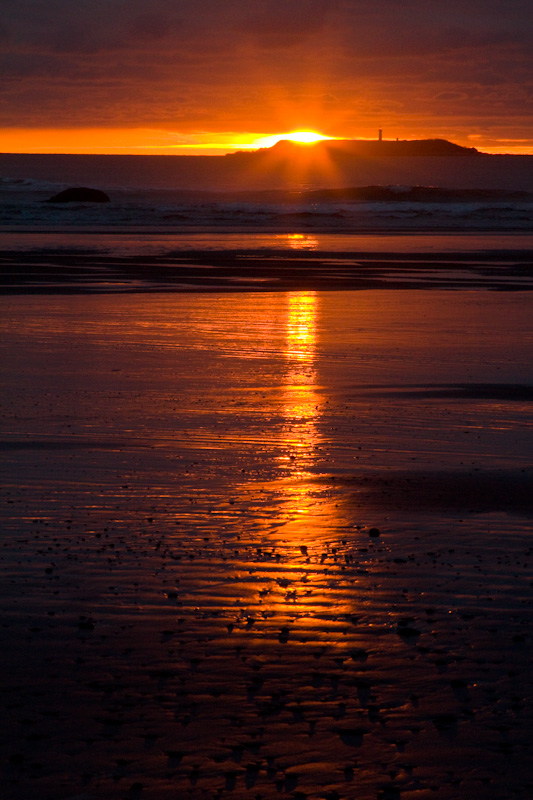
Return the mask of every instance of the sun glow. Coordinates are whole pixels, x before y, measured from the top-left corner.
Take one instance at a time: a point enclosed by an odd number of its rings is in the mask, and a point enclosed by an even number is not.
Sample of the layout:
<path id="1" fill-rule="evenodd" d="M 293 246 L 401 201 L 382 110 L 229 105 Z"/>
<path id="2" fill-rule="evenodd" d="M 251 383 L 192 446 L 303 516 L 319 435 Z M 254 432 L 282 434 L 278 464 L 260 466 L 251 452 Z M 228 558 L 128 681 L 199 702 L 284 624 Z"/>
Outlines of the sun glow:
<path id="1" fill-rule="evenodd" d="M 313 131 L 302 130 L 272 135 L 267 135 L 256 132 L 223 132 L 213 133 L 202 131 L 181 133 L 176 131 L 151 128 L 83 128 L 61 129 L 0 129 L 0 153 L 53 153 L 173 155 L 219 155 L 244 150 L 254 150 L 271 147 L 279 141 L 287 139 L 305 145 L 332 138 Z"/>
<path id="2" fill-rule="evenodd" d="M 283 139 L 304 145 L 312 145 L 320 141 L 351 137 L 327 136 L 310 130 L 299 130 L 285 133 L 265 135 L 259 132 L 235 132 L 179 131 L 154 128 L 79 128 L 0 128 L 0 153 L 105 154 L 180 155 L 222 155 L 239 151 L 249 151 L 270 148 Z M 533 155 L 532 139 L 488 139 L 470 135 L 465 140 L 453 139 L 456 143 L 469 147 L 473 145 L 483 152 L 493 154 Z"/>
<path id="3" fill-rule="evenodd" d="M 287 140 L 301 144 L 313 144 L 319 141 L 335 139 L 335 137 L 326 136 L 313 131 L 297 131 L 274 135 L 258 138 L 251 145 L 258 148 L 271 147 L 278 142 Z"/>

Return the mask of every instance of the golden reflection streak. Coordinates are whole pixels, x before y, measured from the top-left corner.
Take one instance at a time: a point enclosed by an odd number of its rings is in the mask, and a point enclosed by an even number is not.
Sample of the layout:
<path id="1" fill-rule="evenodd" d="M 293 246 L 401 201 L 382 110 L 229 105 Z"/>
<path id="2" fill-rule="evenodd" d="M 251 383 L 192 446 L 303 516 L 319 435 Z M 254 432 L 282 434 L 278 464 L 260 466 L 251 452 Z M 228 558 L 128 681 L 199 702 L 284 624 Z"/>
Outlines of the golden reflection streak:
<path id="1" fill-rule="evenodd" d="M 289 361 L 296 359 L 308 362 L 308 369 L 304 372 L 305 384 L 310 386 L 314 381 L 314 363 L 316 347 L 316 292 L 298 292 L 289 294 L 288 301 L 287 344 L 286 355 Z M 298 372 L 294 377 L 300 377 L 300 373 Z"/>
<path id="2" fill-rule="evenodd" d="M 278 574 L 270 572 L 268 576 L 277 578 L 260 600 L 262 613 L 292 616 L 296 608 L 301 625 L 315 626 L 313 620 L 323 609 L 324 597 L 319 575 L 326 542 L 337 540 L 340 523 L 337 505 L 326 485 L 316 479 L 316 466 L 323 457 L 323 439 L 319 424 L 324 402 L 322 390 L 318 384 L 319 322 L 320 293 L 312 291 L 289 292 L 285 297 L 285 368 L 280 411 L 283 419 L 280 435 L 282 451 L 278 458 L 278 476 L 271 485 L 275 499 L 268 518 L 269 537 L 274 536 L 283 558 Z"/>
<path id="3" fill-rule="evenodd" d="M 318 239 L 314 236 L 306 234 L 278 234 L 275 238 L 286 244 L 291 250 L 317 250 L 319 243 Z"/>
<path id="4" fill-rule="evenodd" d="M 316 375 L 317 317 L 318 296 L 316 292 L 292 292 L 288 294 L 286 348 L 285 353 L 288 364 L 284 388 L 283 414 L 285 421 L 283 434 L 286 446 L 286 453 L 282 458 L 286 461 L 290 471 L 290 486 L 287 498 L 291 513 L 304 514 L 312 506 L 311 490 L 308 480 L 311 476 L 310 469 L 314 461 L 319 440 L 319 436 L 316 424 L 320 406 L 320 399 L 316 389 Z"/>

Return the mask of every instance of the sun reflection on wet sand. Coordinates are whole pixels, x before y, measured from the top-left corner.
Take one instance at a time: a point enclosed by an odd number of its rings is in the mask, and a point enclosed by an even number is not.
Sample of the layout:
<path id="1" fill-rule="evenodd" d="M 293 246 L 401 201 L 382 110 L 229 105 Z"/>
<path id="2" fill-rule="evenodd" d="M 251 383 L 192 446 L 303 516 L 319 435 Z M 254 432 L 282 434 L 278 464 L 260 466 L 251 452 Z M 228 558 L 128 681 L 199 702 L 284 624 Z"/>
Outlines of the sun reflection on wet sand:
<path id="1" fill-rule="evenodd" d="M 531 415 L 523 384 L 530 384 L 531 302 L 517 293 L 406 293 L 383 292 L 350 294 L 302 292 L 251 294 L 6 298 L 2 308 L 3 427 L 2 552 L 4 715 L 13 722 L 0 754 L 6 769 L 9 798 L 80 796 L 156 800 L 271 797 L 390 799 L 402 796 L 462 800 L 526 796 L 530 780 L 526 749 L 531 741 L 531 519 L 530 515 Z"/>
<path id="2" fill-rule="evenodd" d="M 319 297 L 317 292 L 291 292 L 287 296 L 287 313 L 285 355 L 287 366 L 283 388 L 282 413 L 284 421 L 282 431 L 283 450 L 279 457 L 280 464 L 287 470 L 282 480 L 282 501 L 283 533 L 299 545 L 308 540 L 313 528 L 312 520 L 317 514 L 329 516 L 329 512 L 324 506 L 324 498 L 314 479 L 317 456 L 321 449 L 321 437 L 318 425 L 323 401 L 317 386 L 317 371 L 318 315 Z"/>
<path id="3" fill-rule="evenodd" d="M 316 419 L 320 403 L 316 388 L 316 365 L 317 309 L 318 301 L 316 292 L 294 292 L 288 294 L 287 321 L 287 334 L 285 355 L 288 367 L 283 389 L 284 399 L 285 436 L 289 457 L 297 462 L 294 465 L 296 473 L 301 474 L 312 458 L 312 452 L 317 443 Z"/>

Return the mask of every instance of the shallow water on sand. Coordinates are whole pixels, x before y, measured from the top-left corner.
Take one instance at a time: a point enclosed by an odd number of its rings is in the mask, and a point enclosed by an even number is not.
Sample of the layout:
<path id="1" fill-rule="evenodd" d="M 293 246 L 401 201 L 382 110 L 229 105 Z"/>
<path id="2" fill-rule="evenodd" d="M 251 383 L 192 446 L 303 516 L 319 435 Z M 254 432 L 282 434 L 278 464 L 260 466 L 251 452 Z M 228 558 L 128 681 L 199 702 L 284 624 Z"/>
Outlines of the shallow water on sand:
<path id="1" fill-rule="evenodd" d="M 248 230 L 235 226 L 229 228 L 227 223 L 218 227 L 213 223 L 210 227 L 180 228 L 167 232 L 156 226 L 74 226 L 37 226 L 33 224 L 13 226 L 0 226 L 0 249 L 8 251 L 28 251 L 44 249 L 93 250 L 116 255 L 141 255 L 167 253 L 174 251 L 224 251 L 257 250 L 291 251 L 330 252 L 414 254 L 419 253 L 437 254 L 450 253 L 468 254 L 491 251 L 527 251 L 533 249 L 533 235 L 528 232 L 483 231 L 479 232 L 436 231 L 370 232 L 321 231 L 319 225 L 296 233 L 292 222 L 289 231 L 280 230 L 279 225 L 270 229 Z"/>
<path id="2" fill-rule="evenodd" d="M 2 297 L 2 587 L 6 641 L 3 707 L 11 723 L 2 743 L 8 797 L 169 797 L 450 798 L 525 796 L 533 728 L 531 680 L 531 478 L 533 463 L 531 368 L 533 336 L 530 293 L 403 291 L 373 292 Z"/>

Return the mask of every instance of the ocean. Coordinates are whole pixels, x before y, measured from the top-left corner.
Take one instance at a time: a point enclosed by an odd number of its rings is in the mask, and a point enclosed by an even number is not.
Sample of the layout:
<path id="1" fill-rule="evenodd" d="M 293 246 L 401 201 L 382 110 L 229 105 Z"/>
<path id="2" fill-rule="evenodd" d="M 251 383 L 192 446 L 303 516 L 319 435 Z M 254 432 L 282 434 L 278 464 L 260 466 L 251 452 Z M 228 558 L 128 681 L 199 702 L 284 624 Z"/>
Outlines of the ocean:
<path id="1" fill-rule="evenodd" d="M 223 231 L 301 233 L 315 232 L 343 234 L 445 232 L 531 232 L 533 223 L 533 157 L 491 156 L 472 158 L 412 157 L 357 160 L 342 172 L 322 170 L 290 170 L 290 165 L 264 170 L 255 161 L 226 156 L 219 157 L 16 155 L 0 154 L 0 231 L 3 247 L 16 240 L 4 237 L 7 233 L 86 230 L 92 232 L 143 229 L 144 233 L 182 234 L 193 231 Z M 55 204 L 44 202 L 63 189 L 75 186 L 86 186 L 106 191 L 112 201 L 105 204 Z"/>

